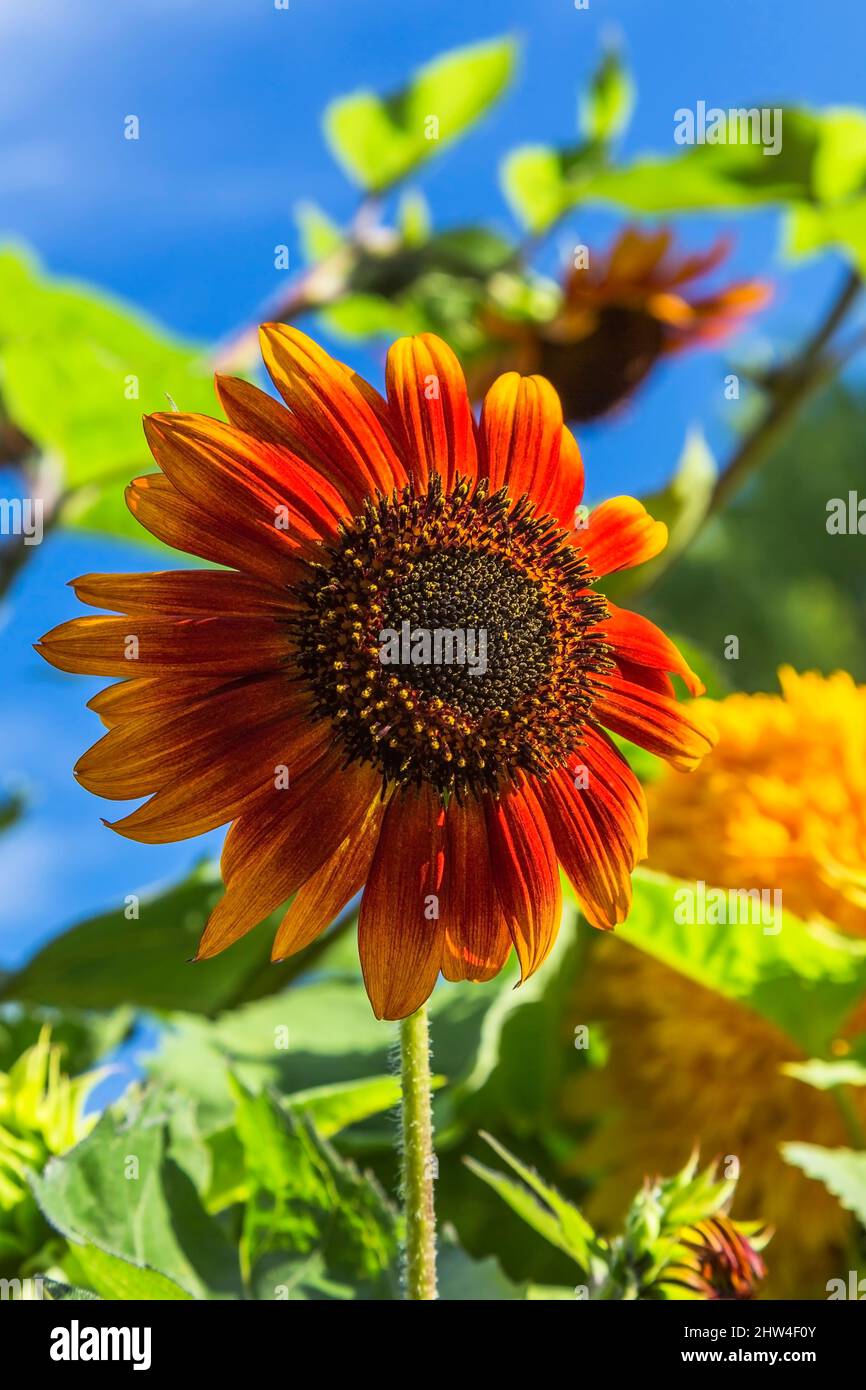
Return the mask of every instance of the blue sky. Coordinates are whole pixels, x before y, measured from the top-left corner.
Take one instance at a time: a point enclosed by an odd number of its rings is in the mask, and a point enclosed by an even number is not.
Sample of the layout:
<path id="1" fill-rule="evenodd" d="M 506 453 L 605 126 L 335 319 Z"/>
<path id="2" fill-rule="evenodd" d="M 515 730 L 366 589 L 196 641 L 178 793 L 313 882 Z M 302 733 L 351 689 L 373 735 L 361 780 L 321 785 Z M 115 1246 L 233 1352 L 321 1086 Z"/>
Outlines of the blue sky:
<path id="1" fill-rule="evenodd" d="M 476 220 L 515 230 L 497 183 L 498 156 L 520 142 L 573 139 L 578 91 L 597 61 L 605 35 L 618 34 L 635 74 L 640 97 L 625 152 L 671 152 L 674 110 L 702 99 L 711 105 L 864 104 L 863 0 L 710 6 L 659 0 L 590 0 L 589 11 L 575 11 L 572 0 L 439 1 L 431 7 L 398 0 L 291 0 L 287 11 L 266 0 L 141 0 L 132 5 L 107 5 L 97 0 L 31 0 L 0 9 L 0 234 L 30 243 L 53 272 L 88 279 L 140 305 L 181 333 L 206 342 L 248 319 L 277 286 L 272 248 L 286 242 L 297 255 L 292 208 L 309 197 L 338 219 L 349 216 L 357 197 L 327 152 L 318 121 L 326 101 L 359 85 L 392 89 L 419 63 L 452 46 L 508 32 L 522 40 L 523 58 L 516 86 L 480 128 L 429 166 L 420 181 L 442 226 Z M 220 839 L 156 848 L 122 842 L 99 823 L 105 808 L 73 784 L 70 767 L 99 730 L 83 707 L 86 682 L 51 673 L 29 649 L 33 638 L 75 610 L 65 580 L 88 569 L 136 568 L 152 561 L 107 541 L 62 537 L 45 543 L 21 580 L 2 619 L 4 678 L 0 724 L 1 779 L 29 787 L 34 810 L 22 828 L 0 839 L 0 965 L 9 966 L 84 911 L 101 909 L 147 884 L 175 877 Z M 619 420 L 581 436 L 593 493 L 652 489 L 669 475 L 688 425 L 698 419 L 723 453 L 731 421 L 720 389 L 725 360 L 705 352 L 660 375 Z M 782 273 L 775 305 L 749 340 L 755 352 L 784 349 L 810 325 L 841 273 L 830 257 Z M 766 213 L 735 222 L 734 272 L 779 274 L 777 218 Z M 545 255 L 548 269 L 573 242 L 602 240 L 616 223 L 609 215 L 577 218 Z M 712 241 L 719 224 L 705 217 L 682 222 L 683 237 L 697 247 Z M 123 118 L 139 115 L 141 140 L 122 139 Z M 355 354 L 356 364 L 377 374 L 378 360 Z"/>

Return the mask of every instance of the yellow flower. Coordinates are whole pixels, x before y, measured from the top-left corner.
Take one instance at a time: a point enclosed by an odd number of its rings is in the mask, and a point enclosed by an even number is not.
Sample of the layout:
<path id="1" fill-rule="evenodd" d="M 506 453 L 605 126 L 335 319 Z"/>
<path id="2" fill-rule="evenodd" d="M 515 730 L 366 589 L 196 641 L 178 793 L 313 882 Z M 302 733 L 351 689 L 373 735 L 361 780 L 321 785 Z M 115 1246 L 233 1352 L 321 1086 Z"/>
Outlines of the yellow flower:
<path id="1" fill-rule="evenodd" d="M 774 1257 L 766 1294 L 772 1297 L 823 1297 L 827 1279 L 847 1272 L 850 1219 L 822 1187 L 785 1163 L 777 1150 L 783 1140 L 802 1140 L 833 1146 L 852 1142 L 835 1099 L 779 1072 L 784 1063 L 803 1059 L 794 1044 L 769 1023 L 614 938 L 601 939 L 576 1004 L 576 1017 L 603 1022 L 611 1050 L 604 1068 L 576 1082 L 565 1103 L 571 1115 L 605 1117 L 578 1155 L 579 1170 L 598 1177 L 591 1217 L 613 1224 L 645 1172 L 667 1171 L 682 1162 L 693 1144 L 740 1163 L 736 1208 L 775 1226 Z M 689 779 L 667 774 L 649 788 L 650 865 L 671 874 L 724 887 L 782 888 L 785 907 L 803 919 L 828 921 L 850 935 L 866 936 L 866 687 L 858 687 L 847 673 L 799 675 L 786 667 L 780 673 L 782 696 L 736 694 L 712 705 L 720 743 Z M 846 1023 L 846 1034 L 864 1027 L 866 1000 Z M 866 1119 L 866 1096 L 851 1092 L 862 1119 Z"/>

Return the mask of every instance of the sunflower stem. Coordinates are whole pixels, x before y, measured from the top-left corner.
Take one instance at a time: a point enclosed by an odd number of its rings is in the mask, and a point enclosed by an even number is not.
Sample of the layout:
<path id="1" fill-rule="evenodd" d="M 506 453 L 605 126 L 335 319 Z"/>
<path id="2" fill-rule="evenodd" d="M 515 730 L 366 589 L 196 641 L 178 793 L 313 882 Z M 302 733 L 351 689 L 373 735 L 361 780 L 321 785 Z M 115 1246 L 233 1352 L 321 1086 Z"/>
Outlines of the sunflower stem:
<path id="1" fill-rule="evenodd" d="M 433 1144 L 429 1029 L 426 1005 L 402 1021 L 400 1027 L 400 1051 L 402 1098 L 402 1184 L 406 1229 L 406 1254 L 404 1272 L 404 1295 L 409 1300 L 431 1301 L 437 1299 L 434 1188 L 436 1160 Z"/>

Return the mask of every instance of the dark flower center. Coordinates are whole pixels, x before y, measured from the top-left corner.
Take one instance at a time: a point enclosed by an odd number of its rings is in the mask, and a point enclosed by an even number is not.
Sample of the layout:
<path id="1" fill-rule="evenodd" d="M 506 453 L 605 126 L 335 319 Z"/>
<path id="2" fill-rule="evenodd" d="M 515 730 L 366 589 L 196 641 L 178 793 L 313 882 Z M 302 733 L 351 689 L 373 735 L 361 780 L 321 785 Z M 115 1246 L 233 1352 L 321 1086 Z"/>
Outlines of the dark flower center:
<path id="1" fill-rule="evenodd" d="M 391 498 L 371 499 L 324 558 L 304 592 L 305 608 L 297 623 L 298 663 L 314 694 L 317 713 L 332 720 L 349 756 L 379 766 L 386 781 L 428 784 L 459 795 L 499 790 L 524 772 L 542 775 L 565 763 L 577 747 L 592 704 L 592 677 L 611 669 L 609 650 L 597 628 L 608 615 L 604 598 L 587 588 L 591 578 L 586 561 L 550 516 L 537 517 L 528 497 L 512 501 L 504 487 L 491 496 L 486 483 L 461 480 L 446 494 L 436 474 L 425 494 L 416 495 L 411 485 Z"/>
<path id="2" fill-rule="evenodd" d="M 383 628 L 404 634 L 404 624 L 409 624 L 408 663 L 401 662 L 395 673 L 411 679 L 418 693 L 439 698 L 477 717 L 497 708 L 508 708 L 536 691 L 549 673 L 552 652 L 551 627 L 541 586 L 496 553 L 456 547 L 419 556 L 406 578 L 391 591 L 384 613 Z M 429 632 L 432 661 L 412 659 L 413 651 L 423 657 L 426 652 L 424 637 Z M 445 635 L 436 646 L 436 634 L 454 634 L 450 643 Z"/>

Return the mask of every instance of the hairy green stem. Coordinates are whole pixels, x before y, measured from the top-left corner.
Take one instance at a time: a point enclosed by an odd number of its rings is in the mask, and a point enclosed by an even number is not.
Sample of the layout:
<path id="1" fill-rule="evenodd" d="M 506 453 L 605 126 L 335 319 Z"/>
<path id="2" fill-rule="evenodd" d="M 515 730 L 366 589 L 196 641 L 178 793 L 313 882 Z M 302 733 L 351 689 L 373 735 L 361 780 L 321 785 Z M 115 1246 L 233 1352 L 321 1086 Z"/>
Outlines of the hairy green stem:
<path id="1" fill-rule="evenodd" d="M 436 1243 L 434 1198 L 435 1156 L 433 1146 L 429 1030 L 426 1006 L 400 1022 L 400 1043 L 402 1102 L 402 1187 L 406 1226 L 405 1297 L 410 1300 L 432 1301 L 437 1298 L 436 1269 Z"/>

